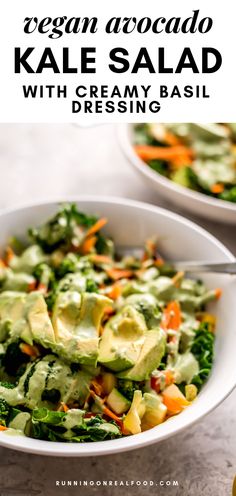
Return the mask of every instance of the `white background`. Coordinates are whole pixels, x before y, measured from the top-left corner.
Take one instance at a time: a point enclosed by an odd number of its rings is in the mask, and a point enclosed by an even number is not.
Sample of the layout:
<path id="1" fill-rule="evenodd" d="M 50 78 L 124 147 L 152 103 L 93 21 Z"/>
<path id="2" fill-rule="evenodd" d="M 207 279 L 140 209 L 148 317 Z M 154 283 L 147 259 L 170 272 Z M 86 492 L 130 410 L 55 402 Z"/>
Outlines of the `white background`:
<path id="1" fill-rule="evenodd" d="M 222 2 L 199 0 L 168 0 L 164 2 L 150 1 L 120 0 L 116 3 L 109 0 L 87 0 L 87 2 L 56 0 L 32 2 L 32 0 L 9 0 L 1 6 L 0 33 L 1 49 L 0 58 L 1 68 L 0 91 L 0 122 L 77 122 L 84 125 L 94 122 L 118 122 L 154 120 L 171 121 L 235 121 L 235 86 L 236 76 L 234 27 L 236 9 L 234 0 Z M 152 96 L 156 97 L 156 90 L 160 84 L 166 84 L 170 87 L 177 83 L 181 89 L 184 85 L 206 85 L 208 91 L 212 96 L 208 99 L 162 99 L 162 110 L 157 114 L 136 115 L 122 114 L 84 115 L 71 113 L 71 100 L 75 99 L 74 88 L 80 84 L 107 84 L 112 88 L 114 84 L 119 84 L 121 88 L 127 84 L 152 85 Z M 130 63 L 134 62 L 140 47 L 145 45 L 149 50 L 154 62 L 157 58 L 157 46 L 165 46 L 167 63 L 175 67 L 185 46 L 190 46 L 198 64 L 201 60 L 201 46 L 213 46 L 221 52 L 223 59 L 222 68 L 214 74 L 205 75 L 194 74 L 188 69 L 181 74 L 151 74 L 143 68 L 137 75 L 129 73 L 115 75 L 108 68 L 110 49 L 119 46 L 126 47 L 130 54 Z M 104 25 L 110 17 L 121 16 L 141 18 L 147 16 L 154 18 L 180 16 L 184 18 L 191 16 L 193 9 L 200 9 L 200 17 L 210 16 L 215 21 L 212 28 L 208 34 L 158 34 L 148 33 L 142 35 L 138 33 L 113 35 L 104 33 Z M 85 75 L 75 74 L 53 74 L 51 69 L 39 74 L 14 74 L 14 46 L 21 46 L 23 50 L 30 46 L 36 46 L 35 55 L 28 59 L 35 62 L 31 64 L 36 67 L 45 46 L 52 47 L 59 65 L 61 60 L 62 46 L 70 47 L 72 65 L 79 65 L 80 46 L 97 46 L 97 73 Z M 23 32 L 24 18 L 35 16 L 41 19 L 48 16 L 55 17 L 64 15 L 71 17 L 99 17 L 98 32 L 94 34 L 77 34 L 63 35 L 60 39 L 52 40 L 36 31 L 29 36 Z M 22 84 L 68 84 L 69 99 L 23 99 Z"/>

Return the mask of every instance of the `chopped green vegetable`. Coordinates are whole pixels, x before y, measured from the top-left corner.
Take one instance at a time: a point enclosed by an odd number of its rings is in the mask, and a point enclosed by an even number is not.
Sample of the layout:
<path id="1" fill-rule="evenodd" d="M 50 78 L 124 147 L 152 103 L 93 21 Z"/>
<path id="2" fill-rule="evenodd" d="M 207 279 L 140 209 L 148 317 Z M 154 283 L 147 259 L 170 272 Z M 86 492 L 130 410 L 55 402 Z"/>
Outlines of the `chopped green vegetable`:
<path id="1" fill-rule="evenodd" d="M 67 248 L 72 245 L 78 246 L 77 245 L 81 237 L 81 233 L 79 227 L 80 226 L 88 228 L 92 226 L 96 221 L 96 217 L 87 215 L 78 211 L 75 204 L 61 206 L 60 211 L 50 220 L 39 228 L 30 229 L 29 234 L 32 240 L 41 246 L 46 253 L 50 253 L 60 247 Z"/>
<path id="2" fill-rule="evenodd" d="M 191 350 L 193 354 L 197 360 L 199 364 L 200 369 L 198 374 L 193 378 L 191 382 L 197 386 L 199 391 L 207 379 L 211 371 L 213 363 L 214 343 L 214 335 L 209 329 L 209 324 L 205 323 L 202 323 L 196 333 L 193 344 Z"/>

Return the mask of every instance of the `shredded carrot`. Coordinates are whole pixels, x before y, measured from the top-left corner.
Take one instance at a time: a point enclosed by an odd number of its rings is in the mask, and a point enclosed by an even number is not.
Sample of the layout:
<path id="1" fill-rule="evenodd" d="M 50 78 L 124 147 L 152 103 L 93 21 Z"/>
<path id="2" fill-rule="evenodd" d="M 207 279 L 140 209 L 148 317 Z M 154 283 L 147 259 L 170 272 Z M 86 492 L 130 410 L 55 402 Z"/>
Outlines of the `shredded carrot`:
<path id="1" fill-rule="evenodd" d="M 10 246 L 9 245 L 6 249 L 6 253 L 5 262 L 7 266 L 10 264 L 11 260 L 15 257 L 15 253 L 14 252 Z"/>
<path id="2" fill-rule="evenodd" d="M 211 192 L 215 194 L 219 194 L 223 192 L 225 188 L 223 184 L 221 183 L 215 183 L 211 188 Z"/>
<path id="3" fill-rule="evenodd" d="M 103 391 L 103 389 L 101 385 L 102 384 L 99 384 L 97 380 L 94 379 L 91 384 L 92 384 L 93 387 L 95 392 L 98 396 L 101 396 Z"/>
<path id="4" fill-rule="evenodd" d="M 112 264 L 113 262 L 113 260 L 109 257 L 105 255 L 93 254 L 91 254 L 90 259 L 93 263 L 98 264 Z"/>
<path id="5" fill-rule="evenodd" d="M 35 290 L 36 288 L 36 281 L 37 280 L 33 281 L 28 285 L 28 291 L 30 292 Z"/>
<path id="6" fill-rule="evenodd" d="M 104 405 L 103 408 L 103 413 L 109 417 L 110 418 L 116 421 L 119 426 L 121 430 L 122 434 L 127 435 L 129 434 L 127 430 L 125 429 L 124 424 L 121 418 L 119 417 L 111 411 L 108 407 Z"/>
<path id="7" fill-rule="evenodd" d="M 114 283 L 110 290 L 107 294 L 108 297 L 114 300 L 116 300 L 121 296 L 122 292 L 122 288 L 119 283 Z"/>
<path id="8" fill-rule="evenodd" d="M 102 229 L 107 223 L 107 219 L 105 218 L 101 218 L 90 228 L 88 230 L 86 234 L 86 237 L 88 237 L 96 233 Z"/>
<path id="9" fill-rule="evenodd" d="M 221 288 L 217 288 L 216 287 L 215 292 L 216 299 L 219 299 L 222 295 L 222 289 Z"/>
<path id="10" fill-rule="evenodd" d="M 107 398 L 102 398 L 95 393 L 95 390 L 94 392 L 91 388 L 90 391 L 90 396 L 92 396 L 92 398 L 100 404 L 101 408 L 103 408 L 103 405 L 106 399 Z"/>
<path id="11" fill-rule="evenodd" d="M 20 346 L 21 351 L 25 354 L 29 356 L 34 358 L 35 357 L 39 356 L 39 351 L 37 347 L 35 346 L 30 345 L 26 343 L 21 343 Z"/>
<path id="12" fill-rule="evenodd" d="M 148 239 L 145 244 L 145 250 L 142 259 L 142 263 L 151 259 L 157 258 L 157 248 L 156 241 L 152 239 Z M 159 259 L 159 254 L 158 257 Z"/>
<path id="13" fill-rule="evenodd" d="M 132 277 L 133 273 L 133 271 L 128 269 L 118 269 L 114 268 L 112 269 L 107 269 L 107 275 L 112 279 L 116 281 L 117 280 L 124 278 L 128 278 Z"/>
<path id="14" fill-rule="evenodd" d="M 174 170 L 178 169 L 187 165 L 191 165 L 192 159 L 190 159 L 189 155 L 185 154 L 179 155 L 171 161 L 171 168 Z"/>
<path id="15" fill-rule="evenodd" d="M 61 402 L 59 408 L 58 407 L 57 411 L 64 411 L 65 413 L 68 412 L 69 408 L 64 402 Z"/>
<path id="16" fill-rule="evenodd" d="M 184 276 L 184 272 L 182 271 L 180 271 L 176 273 L 172 278 L 173 283 L 177 288 L 179 285 L 179 284 L 183 278 Z"/>
<path id="17" fill-rule="evenodd" d="M 114 310 L 112 306 L 108 306 L 104 308 L 104 315 L 108 315 L 108 316 L 113 314 L 114 312 Z"/>
<path id="18" fill-rule="evenodd" d="M 3 260 L 1 258 L 0 260 L 0 268 L 5 268 L 5 264 Z"/>
<path id="19" fill-rule="evenodd" d="M 186 157 L 186 161 L 191 161 L 193 155 L 192 150 L 185 147 L 181 145 L 168 147 L 159 147 L 147 145 L 136 145 L 134 148 L 139 157 L 143 160 L 146 161 L 158 159 L 169 161 L 175 160 L 179 155 Z"/>
<path id="20" fill-rule="evenodd" d="M 96 243 L 97 239 L 97 237 L 96 236 L 93 236 L 86 238 L 83 243 L 80 249 L 80 250 L 84 255 L 89 254 L 94 247 Z"/>
<path id="21" fill-rule="evenodd" d="M 48 290 L 47 286 L 44 284 L 40 282 L 38 286 L 37 290 L 44 294 L 46 294 Z"/>
<path id="22" fill-rule="evenodd" d="M 170 132 L 166 132 L 164 137 L 165 141 L 168 145 L 173 146 L 181 144 L 181 143 L 178 137 L 173 134 Z"/>
<path id="23" fill-rule="evenodd" d="M 145 250 L 142 259 L 142 265 L 143 265 L 148 261 L 152 261 L 153 264 L 153 261 L 155 265 L 160 266 L 164 264 L 164 260 L 163 259 L 157 251 L 157 244 L 156 240 L 150 239 L 148 239 L 145 244 Z"/>
<path id="24" fill-rule="evenodd" d="M 164 265 L 164 260 L 160 257 L 157 258 L 159 259 L 156 259 L 154 263 L 156 265 L 154 266 L 160 267 Z"/>
<path id="25" fill-rule="evenodd" d="M 163 317 L 161 323 L 161 327 L 166 330 L 170 329 L 177 330 L 178 330 L 180 326 L 182 321 L 181 316 L 181 312 L 179 303 L 176 301 L 171 301 L 164 310 Z"/>
<path id="26" fill-rule="evenodd" d="M 165 377 L 165 382 L 166 386 L 168 386 L 173 383 L 174 379 L 174 376 L 171 370 L 167 369 L 168 370 L 164 370 L 163 373 Z"/>
<path id="27" fill-rule="evenodd" d="M 146 242 L 146 248 L 149 253 L 153 256 L 155 253 L 156 248 L 156 244 L 152 239 L 148 239 Z"/>
<path id="28" fill-rule="evenodd" d="M 166 370 L 161 371 L 160 375 L 156 377 L 155 376 L 151 377 L 151 388 L 155 390 L 158 394 L 159 393 L 161 388 L 161 383 L 164 375 L 165 383 L 165 387 L 169 386 L 170 385 L 174 382 L 174 376 L 172 371 L 168 369 Z"/>
<path id="29" fill-rule="evenodd" d="M 121 424 L 122 422 L 121 418 L 119 417 L 114 413 L 106 406 L 104 404 L 103 409 L 104 414 L 116 421 L 116 422 Z"/>
<path id="30" fill-rule="evenodd" d="M 4 431 L 8 429 L 6 426 L 0 425 L 0 431 Z"/>
<path id="31" fill-rule="evenodd" d="M 115 420 L 120 427 L 123 434 L 128 434 L 124 428 L 122 418 L 119 417 L 107 407 L 104 403 L 106 399 L 107 398 L 101 398 L 92 390 L 90 390 L 90 393 L 92 397 L 95 401 L 98 401 L 101 407 L 104 414 L 113 420 Z"/>

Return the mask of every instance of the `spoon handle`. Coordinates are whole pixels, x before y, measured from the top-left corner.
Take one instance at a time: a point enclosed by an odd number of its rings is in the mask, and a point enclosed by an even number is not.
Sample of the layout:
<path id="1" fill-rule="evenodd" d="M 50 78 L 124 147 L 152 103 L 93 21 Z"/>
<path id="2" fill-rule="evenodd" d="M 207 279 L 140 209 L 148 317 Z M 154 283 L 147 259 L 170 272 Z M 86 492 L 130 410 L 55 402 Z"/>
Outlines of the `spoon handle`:
<path id="1" fill-rule="evenodd" d="M 217 273 L 236 274 L 236 261 L 234 262 L 221 263 L 217 263 L 189 262 L 179 262 L 173 263 L 174 268 L 178 270 L 181 270 L 189 272 L 208 272 Z"/>

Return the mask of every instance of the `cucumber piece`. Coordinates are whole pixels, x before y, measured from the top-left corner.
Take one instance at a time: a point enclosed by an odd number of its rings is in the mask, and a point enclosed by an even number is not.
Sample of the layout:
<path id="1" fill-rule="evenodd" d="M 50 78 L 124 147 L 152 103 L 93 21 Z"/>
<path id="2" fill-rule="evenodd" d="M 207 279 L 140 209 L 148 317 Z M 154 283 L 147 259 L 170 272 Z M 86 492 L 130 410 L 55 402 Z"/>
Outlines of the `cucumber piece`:
<path id="1" fill-rule="evenodd" d="M 118 415 L 125 413 L 129 409 L 131 404 L 129 400 L 122 395 L 116 388 L 113 388 L 111 392 L 107 398 L 107 405 Z"/>

